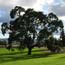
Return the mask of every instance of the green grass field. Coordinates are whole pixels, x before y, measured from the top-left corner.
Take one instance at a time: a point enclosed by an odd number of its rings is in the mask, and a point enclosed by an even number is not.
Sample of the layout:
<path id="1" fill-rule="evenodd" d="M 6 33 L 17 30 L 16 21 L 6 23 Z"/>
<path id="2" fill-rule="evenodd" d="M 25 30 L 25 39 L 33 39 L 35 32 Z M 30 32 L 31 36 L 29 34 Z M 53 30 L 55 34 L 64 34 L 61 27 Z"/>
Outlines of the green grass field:
<path id="1" fill-rule="evenodd" d="M 23 51 L 19 51 L 18 49 L 15 49 L 15 51 L 8 51 L 8 50 L 4 48 L 0 48 L 0 65 L 65 65 L 65 53 L 61 53 L 57 54 L 56 52 L 56 54 L 46 51 L 46 49 L 40 48 L 34 48 L 32 51 L 32 55 L 31 56 L 27 55 L 27 49 Z"/>

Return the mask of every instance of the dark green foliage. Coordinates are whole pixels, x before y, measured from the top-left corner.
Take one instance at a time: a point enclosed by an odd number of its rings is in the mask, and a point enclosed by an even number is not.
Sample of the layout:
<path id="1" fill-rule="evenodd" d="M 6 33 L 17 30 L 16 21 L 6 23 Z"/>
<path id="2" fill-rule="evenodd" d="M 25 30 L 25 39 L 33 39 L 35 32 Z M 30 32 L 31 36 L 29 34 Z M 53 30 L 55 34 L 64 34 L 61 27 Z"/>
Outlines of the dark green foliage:
<path id="1" fill-rule="evenodd" d="M 32 10 L 34 9 L 29 9 L 25 10 L 25 9 L 19 6 L 16 6 L 15 8 L 10 11 L 10 14 L 11 18 L 14 18 L 14 20 L 9 22 L 11 23 L 9 24 L 4 24 L 3 22 L 2 26 L 2 30 L 3 34 L 5 33 L 7 29 L 11 31 L 9 34 L 10 35 L 8 40 L 9 46 L 8 45 L 9 50 L 12 46 L 11 43 L 14 41 L 19 41 L 20 43 L 20 47 L 18 48 L 23 47 L 27 47 L 29 50 L 28 54 L 31 54 L 31 51 L 34 46 L 36 46 L 40 47 L 40 43 L 42 40 L 48 43 L 45 43 L 45 44 L 51 51 L 55 45 L 54 45 L 52 41 L 51 36 L 53 36 L 54 31 L 55 32 L 62 31 L 63 27 L 63 25 L 62 21 L 58 19 L 58 18 L 55 14 L 51 13 L 50 13 L 47 15 L 43 14 L 43 12 L 39 12 Z M 35 39 L 38 39 L 36 41 L 38 42 L 35 44 L 34 45 Z M 24 13 L 22 16 L 21 13 L 24 12 Z M 3 28 L 4 26 L 5 28 L 6 29 Z"/>
<path id="2" fill-rule="evenodd" d="M 65 47 L 65 37 L 64 30 L 62 30 L 60 37 L 61 38 L 62 46 Z"/>

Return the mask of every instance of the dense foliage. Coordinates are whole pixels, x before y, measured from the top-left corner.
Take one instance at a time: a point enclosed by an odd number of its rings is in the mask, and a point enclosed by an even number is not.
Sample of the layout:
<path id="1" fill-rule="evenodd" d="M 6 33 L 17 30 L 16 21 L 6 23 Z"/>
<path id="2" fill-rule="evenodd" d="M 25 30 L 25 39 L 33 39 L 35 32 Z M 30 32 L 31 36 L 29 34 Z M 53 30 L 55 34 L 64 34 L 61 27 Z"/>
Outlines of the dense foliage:
<path id="1" fill-rule="evenodd" d="M 4 34 L 9 30 L 10 31 L 9 34 L 8 42 L 9 46 L 6 48 L 10 49 L 12 46 L 12 42 L 15 41 L 19 41 L 20 43 L 20 47 L 18 48 L 23 48 L 27 47 L 29 49 L 28 54 L 31 54 L 31 51 L 34 46 L 40 47 L 41 46 L 45 46 L 50 50 L 54 52 L 57 51 L 55 50 L 60 48 L 56 48 L 59 46 L 57 45 L 62 46 L 60 42 L 60 44 L 58 44 L 59 41 L 54 38 L 53 37 L 53 33 L 56 33 L 54 32 L 58 33 L 60 30 L 61 34 L 60 32 L 61 39 L 62 38 L 64 34 L 63 31 L 63 24 L 61 20 L 59 20 L 57 16 L 53 13 L 52 12 L 48 14 L 47 15 L 42 12 L 34 11 L 33 9 L 29 9 L 25 10 L 25 9 L 19 6 L 16 6 L 15 8 L 10 11 L 10 17 L 13 19 L 8 23 L 3 23 L 1 27 L 2 27 L 2 33 Z M 36 44 L 35 42 L 36 40 Z"/>

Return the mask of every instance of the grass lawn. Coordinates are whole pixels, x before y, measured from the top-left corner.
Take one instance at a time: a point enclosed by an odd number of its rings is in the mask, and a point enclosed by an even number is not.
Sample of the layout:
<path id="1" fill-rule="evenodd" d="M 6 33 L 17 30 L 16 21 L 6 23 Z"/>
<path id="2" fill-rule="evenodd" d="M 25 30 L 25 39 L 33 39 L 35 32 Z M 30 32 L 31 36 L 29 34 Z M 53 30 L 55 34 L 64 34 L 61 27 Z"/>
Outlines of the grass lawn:
<path id="1" fill-rule="evenodd" d="M 31 56 L 27 55 L 27 49 L 23 51 L 19 51 L 18 49 L 15 49 L 15 51 L 8 51 L 8 50 L 4 48 L 0 48 L 0 65 L 65 65 L 65 53 L 54 54 L 49 52 L 42 48 L 34 48 L 32 51 L 32 55 Z"/>

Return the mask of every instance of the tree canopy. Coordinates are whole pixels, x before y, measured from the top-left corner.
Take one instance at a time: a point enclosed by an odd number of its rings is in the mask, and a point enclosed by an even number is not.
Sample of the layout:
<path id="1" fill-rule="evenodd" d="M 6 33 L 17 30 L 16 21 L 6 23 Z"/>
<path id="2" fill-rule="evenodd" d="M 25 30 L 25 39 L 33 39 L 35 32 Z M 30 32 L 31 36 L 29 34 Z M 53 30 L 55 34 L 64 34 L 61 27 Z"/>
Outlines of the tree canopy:
<path id="1" fill-rule="evenodd" d="M 28 55 L 29 54 L 31 54 L 31 49 L 35 46 L 40 46 L 40 42 L 43 40 L 44 41 L 49 40 L 53 37 L 53 33 L 56 32 L 57 34 L 60 30 L 61 33 L 63 30 L 63 26 L 64 28 L 62 21 L 58 19 L 58 17 L 53 13 L 52 12 L 48 14 L 44 14 L 43 12 L 37 11 L 34 10 L 30 8 L 26 10 L 22 7 L 18 6 L 15 7 L 15 8 L 10 11 L 10 17 L 12 18 L 10 22 L 8 24 L 7 22 L 2 24 L 1 29 L 3 34 L 4 34 L 9 30 L 10 30 L 9 35 L 8 41 L 9 45 L 8 48 L 11 48 L 12 47 L 11 43 L 15 40 L 15 41 L 19 41 L 20 43 L 20 47 L 23 47 L 21 46 L 26 47 L 29 49 Z M 34 43 L 36 39 L 37 43 Z M 50 45 L 52 45 L 51 42 Z"/>

